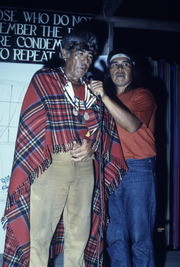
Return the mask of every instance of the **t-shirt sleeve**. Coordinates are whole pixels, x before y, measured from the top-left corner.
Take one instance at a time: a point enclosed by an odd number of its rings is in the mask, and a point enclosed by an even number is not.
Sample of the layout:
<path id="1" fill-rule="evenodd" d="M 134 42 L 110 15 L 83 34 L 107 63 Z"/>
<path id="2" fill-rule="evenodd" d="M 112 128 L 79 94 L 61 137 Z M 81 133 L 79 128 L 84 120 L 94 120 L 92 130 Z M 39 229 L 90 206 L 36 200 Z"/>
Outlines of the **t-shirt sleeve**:
<path id="1" fill-rule="evenodd" d="M 156 107 L 156 104 L 154 98 L 152 94 L 149 90 L 145 89 L 138 91 L 135 90 L 131 107 L 131 112 L 135 114 L 141 121 L 143 123 L 148 127 L 152 116 L 154 111 Z"/>

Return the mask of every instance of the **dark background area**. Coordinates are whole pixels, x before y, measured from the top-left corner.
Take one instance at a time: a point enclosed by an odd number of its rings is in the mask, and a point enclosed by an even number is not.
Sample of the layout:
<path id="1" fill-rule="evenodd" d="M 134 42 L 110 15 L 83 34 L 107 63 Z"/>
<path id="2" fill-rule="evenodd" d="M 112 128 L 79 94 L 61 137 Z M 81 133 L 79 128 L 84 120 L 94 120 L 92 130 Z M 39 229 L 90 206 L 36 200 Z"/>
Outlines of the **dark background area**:
<path id="1" fill-rule="evenodd" d="M 87 14 L 99 14 L 103 12 L 102 10 L 104 5 L 108 6 L 108 12 L 115 10 L 114 15 L 115 16 L 133 17 L 140 18 L 148 18 L 160 20 L 179 21 L 180 17 L 180 0 L 109 0 L 79 0 L 75 1 L 69 0 L 61 0 L 41 1 L 33 0 L 29 1 L 19 0 L 1 0 L 0 4 L 4 6 L 8 6 L 21 7 L 46 9 L 66 11 L 71 12 L 75 12 Z"/>
<path id="2" fill-rule="evenodd" d="M 30 9 L 49 10 L 59 11 L 64 13 L 68 12 L 75 13 L 86 16 L 91 15 L 96 17 L 100 15 L 106 18 L 110 17 L 123 18 L 133 18 L 147 20 L 150 24 L 152 20 L 158 23 L 165 22 L 171 25 L 174 23 L 180 23 L 180 0 L 79 0 L 75 1 L 69 0 L 52 0 L 48 1 L 34 0 L 29 1 L 27 0 L 0 0 L 0 5 L 6 7 L 26 8 Z M 142 53 L 156 60 L 159 59 L 163 59 L 171 63 L 175 63 L 180 64 L 180 28 L 172 31 L 155 30 L 128 28 L 119 27 L 114 29 L 114 48 L 121 46 L 123 46 L 138 53 Z M 158 107 L 157 118 L 156 140 L 158 144 L 157 148 L 159 156 L 159 163 L 158 176 L 161 177 L 157 186 L 158 192 L 158 214 L 159 214 L 157 226 L 163 228 L 167 222 L 164 222 L 167 203 L 167 177 L 166 146 L 167 140 L 165 124 L 167 113 L 167 102 L 166 87 L 164 81 L 150 77 L 147 81 L 148 86 L 154 93 Z M 164 251 L 165 240 L 164 231 L 161 231 L 156 238 L 158 267 L 164 266 Z M 103 43 L 107 36 L 108 24 L 101 21 L 98 27 L 94 28 L 100 37 Z M 144 73 L 151 73 L 144 66 Z"/>
<path id="3" fill-rule="evenodd" d="M 168 24 L 180 22 L 180 0 L 79 0 L 75 1 L 69 0 L 64 0 L 38 1 L 33 0 L 29 1 L 15 0 L 0 0 L 0 6 L 23 7 L 21 8 L 56 10 L 66 12 L 78 13 L 84 15 L 94 15 L 96 16 L 101 15 L 106 17 L 113 16 L 118 18 L 121 17 L 154 20 L 161 22 L 168 22 Z M 116 48 L 120 44 L 129 48 L 133 48 L 135 51 L 144 53 L 155 59 L 161 59 L 161 58 L 175 62 L 179 64 L 180 62 L 180 29 L 175 31 L 150 30 L 126 28 L 116 28 L 114 32 L 114 45 Z M 105 24 L 103 31 L 106 32 L 107 24 Z"/>

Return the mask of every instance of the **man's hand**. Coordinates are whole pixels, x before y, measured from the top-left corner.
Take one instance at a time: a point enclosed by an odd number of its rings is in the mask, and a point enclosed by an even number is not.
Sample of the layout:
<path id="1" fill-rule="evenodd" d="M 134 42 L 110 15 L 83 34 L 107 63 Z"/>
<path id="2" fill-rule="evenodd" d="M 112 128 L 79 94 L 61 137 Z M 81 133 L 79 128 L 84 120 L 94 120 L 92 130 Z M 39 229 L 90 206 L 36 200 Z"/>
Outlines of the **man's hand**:
<path id="1" fill-rule="evenodd" d="M 105 95 L 105 94 L 103 86 L 103 82 L 98 80 L 92 80 L 90 84 L 90 88 L 94 95 L 99 96 L 101 96 L 102 99 Z"/>
<path id="2" fill-rule="evenodd" d="M 81 161 L 85 161 L 88 157 L 92 157 L 91 156 L 94 152 L 90 147 L 90 143 L 85 139 L 83 139 L 82 145 L 80 145 L 76 143 L 74 143 L 74 147 L 73 148 L 70 152 L 72 156 L 72 159 L 77 162 Z"/>

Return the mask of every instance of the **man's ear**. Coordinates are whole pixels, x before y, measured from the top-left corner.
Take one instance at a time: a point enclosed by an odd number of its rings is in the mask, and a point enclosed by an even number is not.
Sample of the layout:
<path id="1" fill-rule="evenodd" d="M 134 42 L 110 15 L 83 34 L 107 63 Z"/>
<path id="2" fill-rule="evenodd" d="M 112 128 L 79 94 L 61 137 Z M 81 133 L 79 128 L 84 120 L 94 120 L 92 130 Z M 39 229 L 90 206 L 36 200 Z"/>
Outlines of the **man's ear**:
<path id="1" fill-rule="evenodd" d="M 67 57 L 67 52 L 69 52 L 65 49 L 61 49 L 62 58 L 66 61 Z"/>

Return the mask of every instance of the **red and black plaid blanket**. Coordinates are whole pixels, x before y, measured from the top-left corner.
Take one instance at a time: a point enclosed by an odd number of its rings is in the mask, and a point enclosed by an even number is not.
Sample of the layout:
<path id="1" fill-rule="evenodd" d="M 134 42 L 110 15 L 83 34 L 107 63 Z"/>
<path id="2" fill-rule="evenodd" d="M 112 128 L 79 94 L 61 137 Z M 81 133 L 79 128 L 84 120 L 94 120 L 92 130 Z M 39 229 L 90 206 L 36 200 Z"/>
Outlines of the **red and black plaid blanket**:
<path id="1" fill-rule="evenodd" d="M 71 149 L 74 141 L 81 144 L 81 139 L 82 133 L 89 131 L 92 133 L 89 138 L 92 145 L 96 144 L 95 174 L 96 172 L 94 194 L 92 208 L 92 223 L 91 232 L 87 246 L 85 250 L 85 258 L 86 266 L 102 266 L 103 258 L 103 232 L 106 226 L 106 200 L 108 196 L 118 185 L 126 168 L 114 121 L 105 108 L 104 110 L 101 135 L 102 145 L 102 151 L 99 150 L 100 136 L 100 131 L 99 127 L 100 119 L 100 106 L 98 100 L 87 110 L 89 119 L 81 122 L 81 117 L 73 115 L 72 106 L 64 95 L 63 88 L 65 81 L 63 74 L 60 70 L 43 69 L 34 74 L 25 96 L 21 111 L 19 125 L 16 142 L 14 158 L 4 217 L 2 219 L 6 233 L 5 248 L 3 258 L 3 266 L 29 266 L 30 234 L 29 212 L 30 206 L 30 186 L 40 173 L 45 172 L 52 162 L 51 159 L 51 153 L 65 152 Z M 50 246 L 50 256 L 53 257 L 63 251 L 63 223 L 61 219 L 60 220 Z M 98 157 L 101 153 L 102 162 L 101 166 L 102 174 L 100 180 L 98 168 L 99 168 Z"/>

